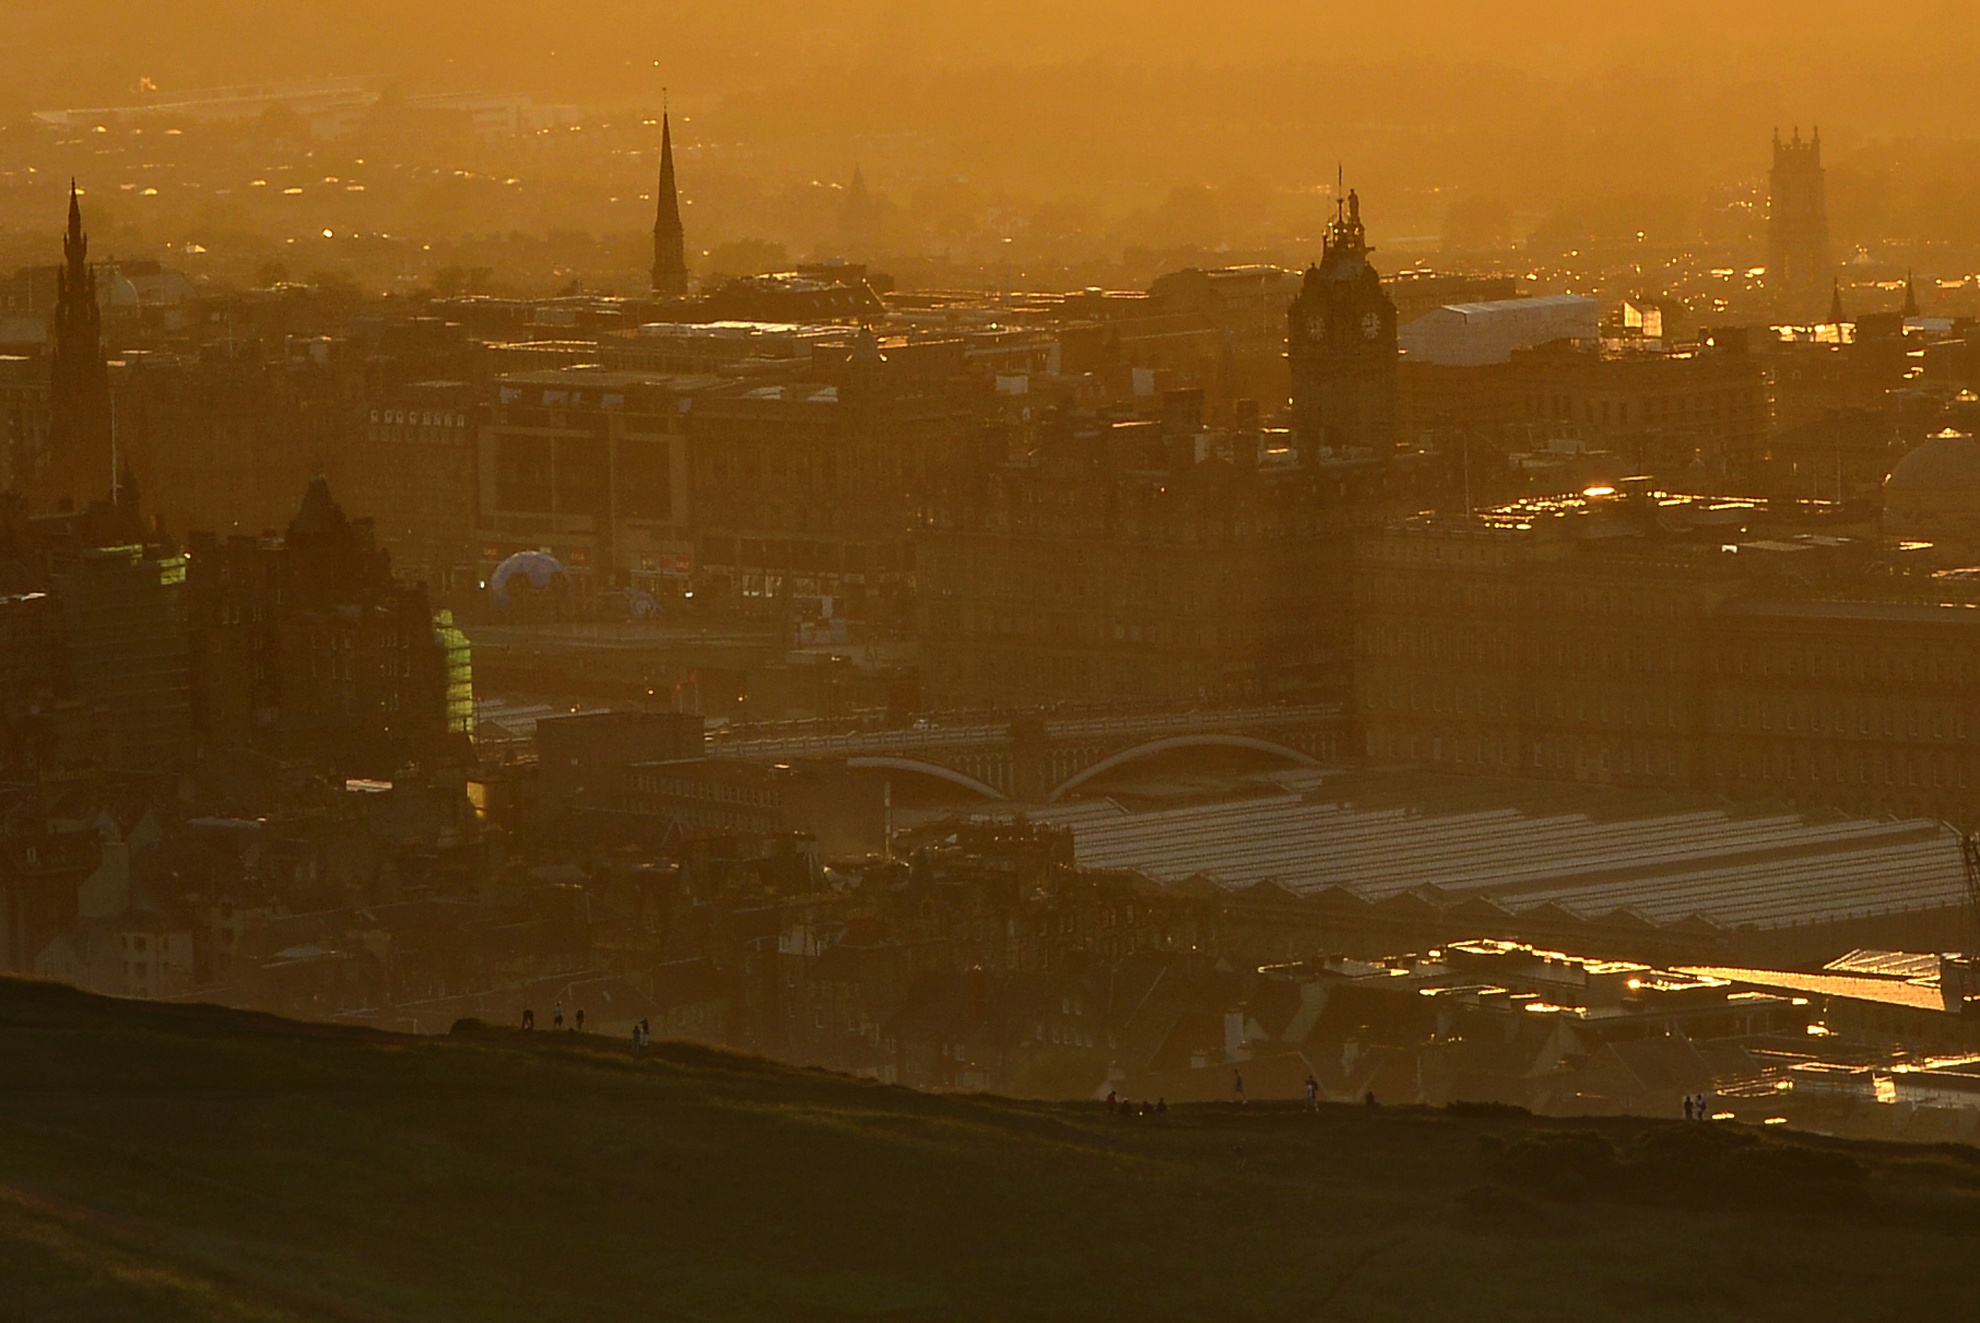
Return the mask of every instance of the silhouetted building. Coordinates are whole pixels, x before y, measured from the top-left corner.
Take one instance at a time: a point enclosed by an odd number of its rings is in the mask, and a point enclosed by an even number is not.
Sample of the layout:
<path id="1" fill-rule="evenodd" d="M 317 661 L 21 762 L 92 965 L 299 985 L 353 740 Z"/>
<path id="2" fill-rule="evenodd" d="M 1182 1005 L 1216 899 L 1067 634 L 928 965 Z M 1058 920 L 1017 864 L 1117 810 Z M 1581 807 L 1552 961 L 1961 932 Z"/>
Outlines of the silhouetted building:
<path id="1" fill-rule="evenodd" d="M 840 222 L 841 236 L 850 255 L 865 258 L 878 250 L 883 240 L 883 229 L 881 207 L 870 191 L 861 168 L 856 165 L 841 208 Z"/>
<path id="2" fill-rule="evenodd" d="M 1557 453 L 1607 452 L 1618 471 L 1600 475 L 1609 482 L 1627 474 L 1650 474 L 1677 490 L 1720 488 L 1728 477 L 1743 478 L 1763 460 L 1771 416 L 1767 365 L 1734 336 L 1727 343 L 1675 352 L 1612 352 L 1563 340 L 1511 351 L 1502 363 L 1444 364 L 1406 358 L 1399 369 L 1401 430 L 1412 442 L 1448 429 L 1469 436 L 1469 467 L 1476 506 L 1486 506 L 1521 488 L 1517 456 L 1553 449 Z"/>
<path id="3" fill-rule="evenodd" d="M 1385 459 L 1395 451 L 1397 394 L 1397 312 L 1371 262 L 1357 193 L 1351 191 L 1328 231 L 1320 264 L 1310 268 L 1288 314 L 1293 431 L 1303 455 L 1325 447 L 1341 453 L 1361 449 Z"/>
<path id="4" fill-rule="evenodd" d="M 374 546 L 370 520 L 347 520 L 322 479 L 315 479 L 282 539 L 192 535 L 188 595 L 195 678 L 194 709 L 203 743 L 215 750 L 252 750 L 275 756 L 312 759 L 349 776 L 391 776 L 409 759 L 433 760 L 458 750 L 452 741 L 467 732 L 470 676 L 465 642 L 435 620 L 424 589 L 394 579 L 388 555 Z"/>
<path id="5" fill-rule="evenodd" d="M 1980 444 L 1970 435 L 1947 429 L 1907 452 L 1892 465 L 1883 486 L 1883 533 L 1894 541 L 1931 543 L 1928 554 L 1940 566 L 1965 567 L 1980 563 Z"/>
<path id="6" fill-rule="evenodd" d="M 280 527 L 299 492 L 314 478 L 332 472 L 353 429 L 362 379 L 345 340 L 325 337 L 296 337 L 269 345 L 257 339 L 226 339 L 204 344 L 195 355 L 130 354 L 120 389 L 120 444 L 144 486 L 147 502 L 167 527 L 257 535 Z"/>
<path id="7" fill-rule="evenodd" d="M 78 190 L 72 181 L 67 230 L 63 243 L 65 263 L 59 274 L 50 350 L 49 423 L 44 453 L 32 464 L 31 475 L 17 472 L 17 479 L 28 477 L 26 487 L 52 505 L 66 502 L 77 509 L 113 485 L 117 460 L 113 454 L 111 397 L 102 341 L 96 274 L 87 259 L 88 241 L 82 222 Z"/>
<path id="8" fill-rule="evenodd" d="M 1470 519 L 1416 518 L 1363 541 L 1357 555 L 1356 713 L 1368 757 L 1461 773 L 1707 790 L 1724 797 L 1854 813 L 1938 817 L 1969 826 L 1976 820 L 1968 788 L 1980 784 L 1980 618 L 1946 585 L 1872 577 L 1869 546 L 1823 534 L 1752 531 L 1762 514 L 1752 502 L 1681 499 L 1636 489 L 1620 497 L 1530 502 Z"/>
<path id="9" fill-rule="evenodd" d="M 34 972 L 34 961 L 46 945 L 76 922 L 80 887 L 101 862 L 100 838 L 93 826 L 58 817 L 37 791 L 13 796 L 0 835 L 0 962 L 8 972 L 25 976 Z"/>
<path id="10" fill-rule="evenodd" d="M 1255 264 L 1206 270 L 1192 267 L 1162 275 L 1149 285 L 1149 303 L 1165 314 L 1192 314 L 1207 319 L 1220 333 L 1215 373 L 1200 381 L 1176 380 L 1172 385 L 1205 387 L 1207 411 L 1220 422 L 1235 400 L 1257 401 L 1268 414 L 1277 411 L 1290 394 L 1285 352 L 1287 327 L 1285 309 L 1300 289 L 1299 273 L 1272 265 Z M 1121 327 L 1122 349 L 1134 352 L 1128 327 Z M 1190 327 L 1178 326 L 1169 334 L 1187 340 Z"/>
<path id="11" fill-rule="evenodd" d="M 1773 145 L 1768 226 L 1768 283 L 1782 311 L 1790 316 L 1813 318 L 1832 288 L 1833 269 L 1826 204 L 1826 184 L 1819 129 L 1805 142 L 1796 129 L 1791 140 L 1783 141 L 1776 130 Z"/>
<path id="12" fill-rule="evenodd" d="M 46 455 L 49 428 L 50 384 L 46 360 L 38 345 L 32 353 L 0 354 L 0 483 L 5 489 L 26 496 L 35 486 L 37 467 Z"/>
<path id="13" fill-rule="evenodd" d="M 738 838 L 761 846 L 792 833 L 812 839 L 828 856 L 853 858 L 885 851 L 887 823 L 884 780 L 850 770 L 844 764 L 806 761 L 770 766 L 737 760 L 697 759 L 632 763 L 623 772 L 626 809 L 637 814 L 668 819 L 689 835 Z"/>
<path id="14" fill-rule="evenodd" d="M 869 281 L 867 268 L 862 264 L 834 261 L 800 266 L 794 271 L 736 277 L 701 295 L 683 311 L 697 320 L 707 322 L 810 323 L 873 321 L 885 315 L 886 307 Z"/>
<path id="15" fill-rule="evenodd" d="M 723 391 L 697 401 L 691 417 L 692 515 L 699 557 L 696 588 L 719 603 L 782 615 L 796 611 L 896 623 L 911 618 L 915 580 L 913 539 L 939 489 L 966 459 L 973 434 L 969 401 L 938 386 L 905 379 L 870 330 L 855 333 L 844 361 L 805 380 Z"/>
<path id="16" fill-rule="evenodd" d="M 600 712 L 544 717 L 535 726 L 539 795 L 550 809 L 567 807 L 625 809 L 626 768 L 635 763 L 700 759 L 705 749 L 704 720 L 699 714 L 672 712 Z"/>
<path id="17" fill-rule="evenodd" d="M 661 160 L 656 199 L 656 218 L 653 231 L 653 247 L 652 288 L 655 294 L 664 297 L 681 297 L 687 293 L 687 274 L 684 227 L 681 216 L 671 135 L 670 116 L 663 114 Z"/>
<path id="18" fill-rule="evenodd" d="M 1065 418 L 1050 421 L 1035 453 L 988 467 L 966 493 L 943 505 L 918 542 L 923 697 L 930 706 L 1027 706 L 1064 700 L 1263 701 L 1339 698 L 1347 680 L 1348 532 L 1362 510 L 1377 508 L 1383 466 L 1370 456 L 1303 459 L 1290 449 L 1262 450 L 1268 438 L 1255 431 L 1211 434 L 1183 407 L 1168 427 L 1149 421 Z"/>
<path id="19" fill-rule="evenodd" d="M 656 595 L 677 596 L 687 589 L 693 568 L 693 543 L 689 540 L 690 476 L 687 432 L 709 394 L 732 387 L 725 378 L 574 369 L 564 371 L 519 373 L 495 380 L 478 438 L 475 508 L 479 534 L 479 571 L 489 581 L 503 560 L 521 551 L 548 551 L 574 581 L 587 586 L 633 586 Z"/>
<path id="20" fill-rule="evenodd" d="M 187 635 L 181 594 L 187 571 L 186 557 L 139 545 L 85 548 L 53 578 L 54 594 L 61 603 L 70 695 L 89 712 L 99 716 L 107 732 L 109 764 L 122 770 L 168 767 L 192 751 L 192 730 Z"/>
<path id="21" fill-rule="evenodd" d="M 369 403 L 355 438 L 338 457 L 339 491 L 371 518 L 380 544 L 390 550 L 398 571 L 440 593 L 475 587 L 476 531 L 475 505 L 477 437 L 481 408 L 477 390 L 460 381 L 425 381 L 404 385 L 380 394 Z"/>

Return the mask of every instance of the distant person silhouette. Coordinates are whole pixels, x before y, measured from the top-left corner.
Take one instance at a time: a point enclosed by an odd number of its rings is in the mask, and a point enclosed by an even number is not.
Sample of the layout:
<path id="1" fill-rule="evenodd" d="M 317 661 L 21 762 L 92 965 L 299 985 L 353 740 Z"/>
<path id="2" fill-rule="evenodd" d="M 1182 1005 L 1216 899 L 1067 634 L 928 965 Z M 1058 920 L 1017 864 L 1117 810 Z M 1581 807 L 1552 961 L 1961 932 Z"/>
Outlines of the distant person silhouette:
<path id="1" fill-rule="evenodd" d="M 522 1015 L 522 1027 L 525 1031 L 534 1029 L 534 1016 L 533 1009 L 525 1008 Z"/>
<path id="2" fill-rule="evenodd" d="M 578 1008 L 575 1013 L 575 1023 L 574 1028 L 575 1032 L 582 1032 L 584 1027 L 585 1015 L 583 1008 Z"/>
<path id="3" fill-rule="evenodd" d="M 560 1000 L 553 1005 L 553 1030 L 562 1030 L 564 1021 L 564 1012 Z"/>
<path id="4" fill-rule="evenodd" d="M 1692 1095 L 1685 1095 L 1683 1102 L 1683 1112 L 1685 1120 L 1690 1121 L 1694 1119 L 1694 1099 Z"/>
<path id="5" fill-rule="evenodd" d="M 1245 1103 L 1245 1087 L 1242 1072 L 1234 1067 L 1233 1074 L 1233 1083 L 1234 1095 L 1237 1103 L 1241 1104 Z"/>
<path id="6" fill-rule="evenodd" d="M 1317 1111 L 1318 1085 L 1317 1079 L 1310 1073 L 1305 1082 L 1305 1095 L 1306 1111 Z"/>
<path id="7" fill-rule="evenodd" d="M 1158 1114 L 1166 1113 L 1167 1109 L 1166 1102 L 1164 1097 L 1158 1097 L 1155 1109 Z"/>

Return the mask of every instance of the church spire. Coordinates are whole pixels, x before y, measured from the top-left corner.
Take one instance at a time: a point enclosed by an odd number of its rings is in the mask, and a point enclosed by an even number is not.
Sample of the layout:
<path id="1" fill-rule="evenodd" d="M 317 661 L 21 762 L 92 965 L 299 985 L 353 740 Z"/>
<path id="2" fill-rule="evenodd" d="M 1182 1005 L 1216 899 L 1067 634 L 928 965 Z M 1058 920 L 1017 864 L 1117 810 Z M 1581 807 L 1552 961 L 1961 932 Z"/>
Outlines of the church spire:
<path id="1" fill-rule="evenodd" d="M 652 288 L 657 295 L 678 298 L 687 292 L 684 227 L 681 217 L 671 135 L 670 115 L 663 110 L 661 159 L 653 240 Z"/>
<path id="2" fill-rule="evenodd" d="M 1908 269 L 1905 282 L 1905 293 L 1902 308 L 1902 316 L 1907 319 L 1917 318 L 1921 316 L 1921 310 L 1917 299 L 1914 279 L 1912 271 Z"/>
<path id="3" fill-rule="evenodd" d="M 83 227 L 79 200 L 80 194 L 76 181 L 72 176 L 67 228 L 63 242 L 64 255 L 69 278 L 73 281 L 80 281 L 87 271 L 87 237 Z"/>
<path id="4" fill-rule="evenodd" d="M 1836 325 L 1840 325 L 1847 320 L 1840 290 L 1839 279 L 1832 281 L 1832 296 L 1829 313 L 1829 323 Z"/>

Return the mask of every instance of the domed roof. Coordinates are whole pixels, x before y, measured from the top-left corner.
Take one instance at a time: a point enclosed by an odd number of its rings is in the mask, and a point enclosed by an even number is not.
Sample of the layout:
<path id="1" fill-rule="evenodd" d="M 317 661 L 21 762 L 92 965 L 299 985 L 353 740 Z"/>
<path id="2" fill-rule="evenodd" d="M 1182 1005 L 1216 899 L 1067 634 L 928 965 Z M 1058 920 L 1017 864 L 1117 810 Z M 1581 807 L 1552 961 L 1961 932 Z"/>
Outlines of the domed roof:
<path id="1" fill-rule="evenodd" d="M 523 551 L 512 555 L 500 563 L 489 581 L 489 593 L 498 607 L 508 607 L 511 601 L 510 583 L 518 576 L 534 590 L 542 591 L 557 585 L 563 580 L 565 571 L 561 563 L 548 553 L 537 551 Z"/>
<path id="2" fill-rule="evenodd" d="M 1980 444 L 1972 436 L 1947 429 L 1930 438 L 1901 457 L 1893 467 L 1885 483 L 1886 492 L 1929 493 L 1980 491 Z"/>

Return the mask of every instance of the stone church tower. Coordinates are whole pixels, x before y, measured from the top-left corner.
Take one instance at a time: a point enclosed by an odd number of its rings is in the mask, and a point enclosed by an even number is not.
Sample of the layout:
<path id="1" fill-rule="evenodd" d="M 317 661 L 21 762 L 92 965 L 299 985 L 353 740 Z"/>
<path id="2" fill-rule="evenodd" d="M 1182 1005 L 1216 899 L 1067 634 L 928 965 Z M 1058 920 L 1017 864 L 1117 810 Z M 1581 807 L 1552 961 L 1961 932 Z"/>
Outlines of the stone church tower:
<path id="1" fill-rule="evenodd" d="M 1789 141 L 1774 134 L 1769 206 L 1767 281 L 1778 312 L 1793 318 L 1815 318 L 1831 291 L 1834 274 L 1826 209 L 1826 186 L 1819 129 L 1805 142 L 1796 128 Z"/>

